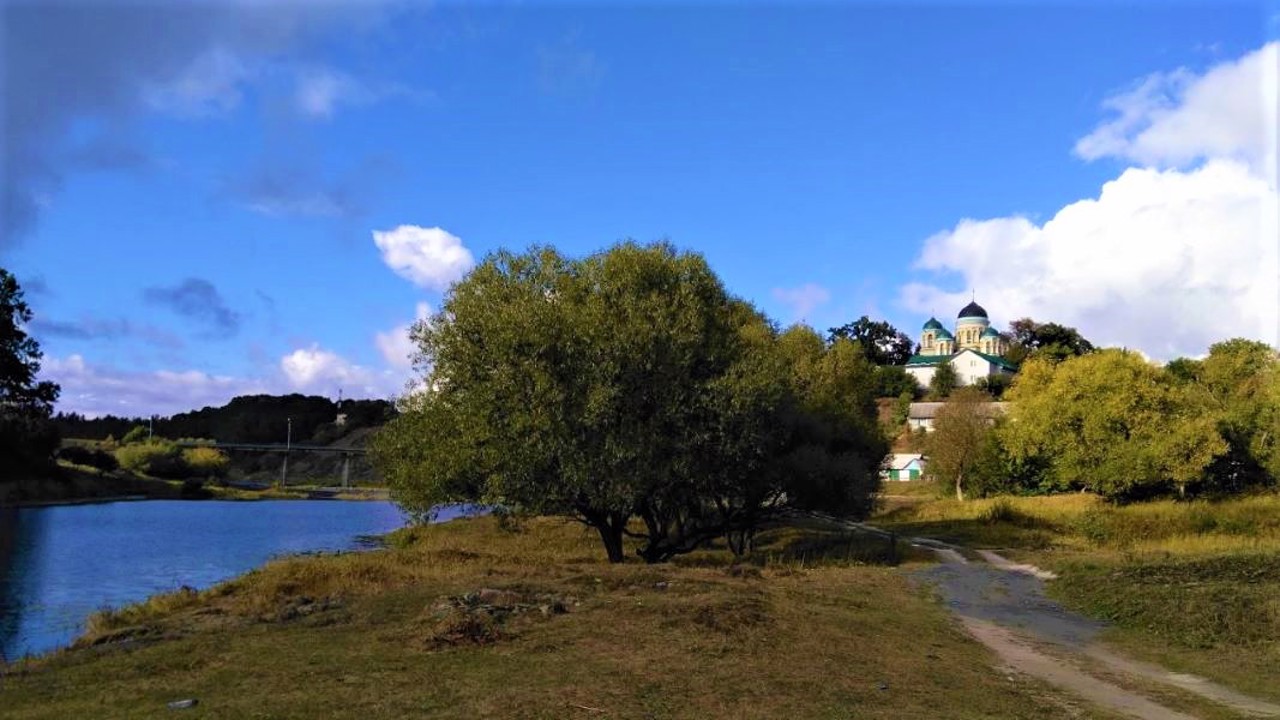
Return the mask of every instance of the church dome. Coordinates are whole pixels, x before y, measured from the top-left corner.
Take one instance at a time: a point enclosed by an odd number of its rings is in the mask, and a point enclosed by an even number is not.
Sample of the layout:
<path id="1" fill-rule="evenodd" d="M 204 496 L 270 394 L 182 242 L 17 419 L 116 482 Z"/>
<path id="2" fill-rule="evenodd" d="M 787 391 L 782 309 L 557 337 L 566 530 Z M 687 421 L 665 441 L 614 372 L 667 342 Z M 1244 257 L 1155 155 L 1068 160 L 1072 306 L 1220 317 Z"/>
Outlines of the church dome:
<path id="1" fill-rule="evenodd" d="M 940 340 L 954 340 L 954 337 L 951 332 L 947 330 L 939 324 L 937 331 L 937 338 Z"/>
<path id="2" fill-rule="evenodd" d="M 993 327 L 989 327 L 983 332 L 981 337 L 986 338 L 999 338 L 1000 336 L 999 332 Z"/>
<path id="3" fill-rule="evenodd" d="M 958 317 L 959 319 L 974 318 L 978 318 L 987 319 L 988 317 L 986 310 L 975 302 L 971 302 L 960 310 Z"/>
<path id="4" fill-rule="evenodd" d="M 923 325 L 923 330 L 943 330 L 944 328 L 942 324 L 934 317 L 932 317 Z"/>

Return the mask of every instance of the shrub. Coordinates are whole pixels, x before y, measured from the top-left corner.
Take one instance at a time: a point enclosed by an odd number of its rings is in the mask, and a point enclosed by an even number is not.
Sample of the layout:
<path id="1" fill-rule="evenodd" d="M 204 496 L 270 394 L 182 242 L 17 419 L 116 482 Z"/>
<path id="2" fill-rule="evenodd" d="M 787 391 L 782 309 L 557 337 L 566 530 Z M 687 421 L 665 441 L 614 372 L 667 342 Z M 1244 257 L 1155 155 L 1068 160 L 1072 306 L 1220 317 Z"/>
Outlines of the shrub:
<path id="1" fill-rule="evenodd" d="M 196 447 L 183 450 L 180 457 L 193 474 L 200 476 L 213 476 L 220 477 L 225 474 L 229 461 L 228 457 L 222 452 L 214 448 L 206 447 Z"/>
<path id="2" fill-rule="evenodd" d="M 124 435 L 120 442 L 124 445 L 140 443 L 148 440 L 149 433 L 147 428 L 140 425 L 135 426 Z"/>
<path id="3" fill-rule="evenodd" d="M 112 454 L 99 449 L 76 446 L 69 446 L 60 449 L 57 454 L 58 458 L 75 464 L 92 467 L 102 472 L 108 472 L 116 470 L 120 465 Z"/>
<path id="4" fill-rule="evenodd" d="M 190 475 L 190 469 L 184 461 L 179 448 L 171 442 L 160 440 L 125 445 L 115 451 L 115 456 L 120 466 L 132 471 L 164 478 L 182 478 Z"/>

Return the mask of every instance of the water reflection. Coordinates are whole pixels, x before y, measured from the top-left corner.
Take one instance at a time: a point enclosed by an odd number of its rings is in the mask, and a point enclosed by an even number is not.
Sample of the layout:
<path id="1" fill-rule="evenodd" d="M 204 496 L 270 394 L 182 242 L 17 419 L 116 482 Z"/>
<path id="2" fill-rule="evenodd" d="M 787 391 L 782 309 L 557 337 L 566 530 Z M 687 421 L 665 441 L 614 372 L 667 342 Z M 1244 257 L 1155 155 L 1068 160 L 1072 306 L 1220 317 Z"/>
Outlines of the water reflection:
<path id="1" fill-rule="evenodd" d="M 0 510 L 0 650 L 9 661 L 26 654 L 39 654 L 69 643 L 81 631 L 88 615 L 105 607 L 117 607 L 186 585 L 201 588 L 242 573 L 278 554 L 352 549 L 361 545 L 358 538 L 387 533 L 405 524 L 404 516 L 391 502 L 260 501 L 256 502 L 189 501 L 150 501 Z M 440 520 L 459 515 L 461 508 L 443 512 Z"/>
<path id="2" fill-rule="evenodd" d="M 26 512 L 14 507 L 0 507 L 0 659 L 13 659 L 15 655 L 13 651 L 24 611 L 24 598 L 28 596 L 27 587 L 40 582 L 41 567 L 39 563 L 30 561 L 39 554 L 34 551 L 39 545 L 46 526 L 45 516 L 38 513 Z"/>

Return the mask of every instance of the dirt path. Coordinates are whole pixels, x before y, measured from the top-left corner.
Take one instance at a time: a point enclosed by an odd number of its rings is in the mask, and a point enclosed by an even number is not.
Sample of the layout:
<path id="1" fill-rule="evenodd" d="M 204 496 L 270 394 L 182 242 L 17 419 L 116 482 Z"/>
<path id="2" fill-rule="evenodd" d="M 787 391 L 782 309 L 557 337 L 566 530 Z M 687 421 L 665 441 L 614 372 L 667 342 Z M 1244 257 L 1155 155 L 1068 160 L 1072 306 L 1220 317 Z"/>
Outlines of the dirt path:
<path id="1" fill-rule="evenodd" d="M 933 550 L 941 562 L 914 574 L 934 587 L 972 635 L 993 650 L 1010 668 L 1041 679 L 1080 696 L 1095 704 L 1133 717 L 1154 720 L 1193 717 L 1162 705 L 1137 693 L 1089 674 L 1056 657 L 1036 649 L 1037 644 L 1080 660 L 1086 666 L 1100 666 L 1117 673 L 1176 687 L 1252 717 L 1280 717 L 1280 705 L 1253 698 L 1194 675 L 1172 673 L 1161 667 L 1120 656 L 1097 643 L 1096 636 L 1105 625 L 1065 609 L 1045 596 L 1043 582 L 1055 575 L 1030 565 L 1016 564 L 990 551 L 977 551 L 984 562 L 969 562 L 957 548 L 933 540 L 912 538 L 912 542 Z"/>

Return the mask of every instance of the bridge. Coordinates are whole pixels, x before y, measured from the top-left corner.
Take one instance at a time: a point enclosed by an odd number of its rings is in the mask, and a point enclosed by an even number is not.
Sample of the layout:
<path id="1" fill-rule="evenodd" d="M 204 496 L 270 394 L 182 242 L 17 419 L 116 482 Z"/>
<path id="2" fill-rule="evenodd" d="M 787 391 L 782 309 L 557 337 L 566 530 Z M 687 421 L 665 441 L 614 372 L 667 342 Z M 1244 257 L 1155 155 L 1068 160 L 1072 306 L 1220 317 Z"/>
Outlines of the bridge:
<path id="1" fill-rule="evenodd" d="M 287 481 L 289 454 L 296 452 L 336 453 L 343 456 L 342 474 L 342 488 L 350 488 L 349 476 L 351 456 L 367 455 L 366 449 L 293 444 L 239 443 L 179 441 L 175 444 L 181 447 L 208 447 L 221 450 L 247 451 L 272 453 L 276 452 L 284 454 L 279 487 L 283 488 Z"/>

